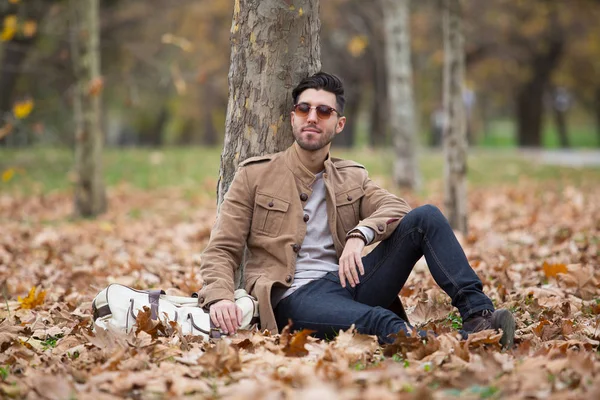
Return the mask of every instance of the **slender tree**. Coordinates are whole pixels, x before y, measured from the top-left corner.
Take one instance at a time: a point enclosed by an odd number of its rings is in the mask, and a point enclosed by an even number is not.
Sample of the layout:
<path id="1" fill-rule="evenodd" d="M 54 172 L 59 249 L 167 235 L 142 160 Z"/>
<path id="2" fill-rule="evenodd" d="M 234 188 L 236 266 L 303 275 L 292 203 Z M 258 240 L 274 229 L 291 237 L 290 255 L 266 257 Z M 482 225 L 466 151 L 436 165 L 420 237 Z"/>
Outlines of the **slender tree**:
<path id="1" fill-rule="evenodd" d="M 385 38 L 386 42 L 385 48 L 388 78 L 389 114 L 389 122 L 393 139 L 395 152 L 394 179 L 397 185 L 408 188 L 415 188 L 418 183 L 418 170 L 416 154 L 416 137 L 414 105 L 412 81 L 411 50 L 410 46 L 409 11 L 410 0 L 382 0 L 384 11 Z"/>
<path id="2" fill-rule="evenodd" d="M 75 146 L 75 171 L 76 175 L 75 190 L 75 213 L 80 216 L 89 217 L 97 215 L 106 210 L 106 198 L 102 172 L 103 133 L 101 127 L 100 109 L 101 103 L 102 83 L 100 71 L 99 14 L 99 0 L 71 0 L 70 6 L 71 12 L 71 50 L 76 81 L 74 93 Z"/>
<path id="3" fill-rule="evenodd" d="M 319 0 L 235 0 L 231 34 L 231 59 L 229 75 L 229 100 L 227 109 L 226 128 L 217 192 L 219 205 L 231 183 L 238 164 L 246 158 L 280 151 L 288 147 L 293 141 L 289 119 L 289 115 L 292 108 L 291 89 L 304 77 L 320 70 Z"/>
<path id="4" fill-rule="evenodd" d="M 462 96 L 463 90 L 465 62 L 464 41 L 462 26 L 462 7 L 461 0 L 444 0 L 443 7 L 444 54 L 443 95 L 444 108 L 447 121 L 444 131 L 443 137 L 445 160 L 445 208 L 451 226 L 465 234 L 467 233 L 467 203 L 466 182 L 467 160 L 466 121 L 464 102 Z"/>

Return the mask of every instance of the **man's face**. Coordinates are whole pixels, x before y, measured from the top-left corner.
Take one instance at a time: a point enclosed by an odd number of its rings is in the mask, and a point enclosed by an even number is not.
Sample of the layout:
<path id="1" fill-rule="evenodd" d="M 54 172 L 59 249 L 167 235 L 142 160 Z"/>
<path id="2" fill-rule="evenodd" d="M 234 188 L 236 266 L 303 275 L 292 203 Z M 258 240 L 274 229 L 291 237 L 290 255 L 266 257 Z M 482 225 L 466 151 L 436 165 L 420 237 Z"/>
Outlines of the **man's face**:
<path id="1" fill-rule="evenodd" d="M 345 123 L 345 117 L 341 117 L 336 112 L 332 112 L 331 116 L 327 119 L 320 119 L 315 108 L 311 108 L 307 116 L 303 117 L 298 115 L 293 110 L 291 113 L 291 121 L 294 137 L 299 146 L 304 150 L 313 151 L 319 150 L 331 143 L 335 135 L 342 131 Z M 335 94 L 324 90 L 307 89 L 300 94 L 296 104 L 305 103 L 312 107 L 324 105 L 337 109 Z"/>

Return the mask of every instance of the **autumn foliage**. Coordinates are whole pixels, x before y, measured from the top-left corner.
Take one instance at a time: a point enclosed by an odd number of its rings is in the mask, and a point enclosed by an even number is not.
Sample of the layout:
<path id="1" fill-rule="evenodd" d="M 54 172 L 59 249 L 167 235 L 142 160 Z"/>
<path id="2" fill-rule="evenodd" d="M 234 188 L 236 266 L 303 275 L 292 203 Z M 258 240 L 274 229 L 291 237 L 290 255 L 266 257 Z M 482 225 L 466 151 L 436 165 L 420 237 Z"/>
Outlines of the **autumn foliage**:
<path id="1" fill-rule="evenodd" d="M 113 331 L 91 330 L 91 298 L 111 281 L 139 288 L 164 288 L 172 294 L 188 295 L 203 284 L 196 272 L 215 216 L 214 202 L 175 190 L 142 192 L 125 187 L 110 190 L 111 210 L 97 221 L 70 219 L 71 199 L 65 194 L 23 197 L 0 195 L 0 270 L 2 301 L 0 305 L 0 392 L 2 398 L 323 398 L 365 399 L 482 398 L 510 398 L 591 399 L 600 397 L 600 274 L 599 270 L 600 188 L 591 182 L 575 185 L 565 182 L 544 183 L 529 182 L 470 191 L 470 235 L 462 239 L 469 259 L 497 307 L 510 308 L 517 318 L 516 347 L 509 351 L 501 351 L 498 332 L 484 331 L 461 341 L 456 332 L 462 323 L 445 295 L 437 288 L 423 260 L 419 262 L 401 294 L 412 324 L 432 332 L 426 339 L 397 334 L 394 344 L 381 348 L 374 337 L 360 334 L 351 329 L 325 341 L 314 339 L 308 331 L 295 332 L 292 324 L 279 335 L 251 330 L 209 344 L 197 337 L 182 335 L 176 324 L 163 325 L 149 319 L 149 309 L 137 315 L 137 328 L 129 335 Z M 441 203 L 437 197 L 425 199 L 409 197 L 410 204 Z"/>

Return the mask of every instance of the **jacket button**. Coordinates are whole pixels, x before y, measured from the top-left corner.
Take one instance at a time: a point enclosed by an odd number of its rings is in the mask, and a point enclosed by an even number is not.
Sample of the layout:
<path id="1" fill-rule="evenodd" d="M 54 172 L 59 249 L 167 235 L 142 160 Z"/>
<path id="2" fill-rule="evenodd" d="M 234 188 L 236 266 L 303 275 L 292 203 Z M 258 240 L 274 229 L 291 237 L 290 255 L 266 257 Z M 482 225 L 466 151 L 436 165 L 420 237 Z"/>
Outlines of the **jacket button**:
<path id="1" fill-rule="evenodd" d="M 274 205 L 274 204 L 272 201 L 268 203 L 269 208 L 270 207 L 273 207 Z"/>
<path id="2" fill-rule="evenodd" d="M 310 218 L 308 214 L 305 214 L 303 218 L 304 222 L 308 222 Z"/>
<path id="3" fill-rule="evenodd" d="M 381 232 L 383 232 L 385 228 L 383 224 L 378 224 L 380 225 L 377 225 L 378 230 Z"/>
<path id="4" fill-rule="evenodd" d="M 294 252 L 298 253 L 300 251 L 301 247 L 300 245 L 296 244 L 295 243 L 292 247 Z"/>
<path id="5" fill-rule="evenodd" d="M 348 195 L 347 198 L 348 201 L 351 201 L 352 200 L 352 196 Z"/>
<path id="6" fill-rule="evenodd" d="M 291 283 L 292 281 L 292 277 L 291 275 L 287 275 L 285 279 L 286 283 Z"/>
<path id="7" fill-rule="evenodd" d="M 306 201 L 308 199 L 308 195 L 306 193 L 302 193 L 300 196 L 301 201 Z"/>

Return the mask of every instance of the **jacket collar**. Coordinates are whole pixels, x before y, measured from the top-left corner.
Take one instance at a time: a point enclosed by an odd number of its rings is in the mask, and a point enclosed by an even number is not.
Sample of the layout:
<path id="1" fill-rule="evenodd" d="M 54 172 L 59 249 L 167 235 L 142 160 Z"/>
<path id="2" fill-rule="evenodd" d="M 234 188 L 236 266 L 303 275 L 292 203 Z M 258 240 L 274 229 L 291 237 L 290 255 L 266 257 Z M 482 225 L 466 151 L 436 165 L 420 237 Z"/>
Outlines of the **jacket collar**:
<path id="1" fill-rule="evenodd" d="M 288 167 L 295 177 L 302 182 L 302 184 L 308 187 L 311 187 L 315 180 L 315 174 L 314 174 L 304 166 L 300 160 L 294 145 L 292 144 L 285 152 L 285 160 Z M 325 161 L 325 170 L 326 172 L 330 169 L 331 159 L 329 152 Z"/>

